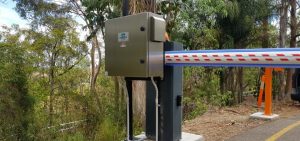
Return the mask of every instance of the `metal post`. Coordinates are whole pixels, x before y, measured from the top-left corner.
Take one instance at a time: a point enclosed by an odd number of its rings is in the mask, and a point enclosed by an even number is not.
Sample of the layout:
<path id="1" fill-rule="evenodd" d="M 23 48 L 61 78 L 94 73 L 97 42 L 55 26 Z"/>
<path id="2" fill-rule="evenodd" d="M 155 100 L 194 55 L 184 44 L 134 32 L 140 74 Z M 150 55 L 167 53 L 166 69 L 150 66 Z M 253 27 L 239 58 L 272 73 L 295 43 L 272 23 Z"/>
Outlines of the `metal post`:
<path id="1" fill-rule="evenodd" d="M 132 80 L 126 79 L 125 77 L 126 81 L 126 85 L 128 94 L 127 99 L 127 141 L 132 141 L 133 139 L 133 113 L 132 98 Z"/>
<path id="2" fill-rule="evenodd" d="M 156 130 L 155 132 L 156 127 L 155 122 L 156 115 L 155 106 L 155 89 L 151 81 L 146 81 L 146 128 L 145 130 L 147 138 L 150 139 L 154 140 L 156 136 Z"/>
<path id="3" fill-rule="evenodd" d="M 158 121 L 159 126 L 159 130 L 158 135 L 159 141 L 177 141 L 181 139 L 181 132 L 182 110 L 181 102 L 182 98 L 182 87 L 183 76 L 182 67 L 178 66 L 164 66 L 164 79 L 159 81 L 158 80 L 159 94 L 159 117 Z M 152 83 L 148 81 L 147 83 L 146 100 L 146 135 L 148 139 L 154 140 L 156 136 L 156 128 L 155 120 L 156 122 L 155 98 L 155 94 L 154 96 L 155 91 L 154 87 Z M 169 51 L 182 50 L 182 45 L 172 42 L 166 42 L 164 46 L 165 51 Z"/>
<path id="4" fill-rule="evenodd" d="M 122 14 L 124 16 L 130 15 L 129 14 L 129 1 L 127 0 L 123 0 Z"/>
<path id="5" fill-rule="evenodd" d="M 182 107 L 183 81 L 183 68 L 180 66 L 165 66 L 164 69 L 164 78 L 160 83 L 159 85 L 160 89 L 160 115 L 160 141 L 177 141 L 181 139 L 182 137 L 181 125 L 182 119 Z M 172 42 L 166 42 L 164 45 L 164 50 L 167 51 L 176 51 L 183 50 L 183 45 L 178 43 Z"/>
<path id="6" fill-rule="evenodd" d="M 128 93 L 127 98 L 127 141 L 132 141 L 133 139 L 133 110 L 132 101 L 133 103 L 132 98 L 132 80 L 128 79 L 125 78 L 127 90 Z M 127 0 L 123 0 L 122 14 L 123 16 L 127 16 L 129 13 L 129 1 Z"/>
<path id="7" fill-rule="evenodd" d="M 271 68 L 266 68 L 266 82 L 265 97 L 265 110 L 264 115 L 266 115 L 271 116 L 272 114 L 272 73 L 273 69 Z"/>

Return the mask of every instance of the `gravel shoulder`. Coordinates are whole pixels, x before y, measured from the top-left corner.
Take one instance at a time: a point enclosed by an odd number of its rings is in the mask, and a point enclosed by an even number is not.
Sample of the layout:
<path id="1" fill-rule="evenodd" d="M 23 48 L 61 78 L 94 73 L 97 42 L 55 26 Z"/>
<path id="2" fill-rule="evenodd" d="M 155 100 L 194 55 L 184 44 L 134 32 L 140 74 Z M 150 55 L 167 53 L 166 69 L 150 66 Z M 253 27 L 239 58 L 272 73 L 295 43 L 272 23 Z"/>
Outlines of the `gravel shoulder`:
<path id="1" fill-rule="evenodd" d="M 273 121 L 268 121 L 253 119 L 249 119 L 250 115 L 254 113 L 259 111 L 263 111 L 263 109 L 258 109 L 256 106 L 256 101 L 254 97 L 248 97 L 243 103 L 236 106 L 231 107 L 217 108 L 211 108 L 204 114 L 192 120 L 185 121 L 183 125 L 183 131 L 186 132 L 197 134 L 204 136 L 205 141 L 219 141 L 228 139 L 234 136 L 253 128 L 264 124 L 270 122 L 275 122 Z M 273 113 L 280 115 L 280 118 L 288 118 L 298 114 L 300 114 L 300 105 L 292 102 L 288 102 L 285 104 L 281 104 L 274 102 L 273 105 Z"/>

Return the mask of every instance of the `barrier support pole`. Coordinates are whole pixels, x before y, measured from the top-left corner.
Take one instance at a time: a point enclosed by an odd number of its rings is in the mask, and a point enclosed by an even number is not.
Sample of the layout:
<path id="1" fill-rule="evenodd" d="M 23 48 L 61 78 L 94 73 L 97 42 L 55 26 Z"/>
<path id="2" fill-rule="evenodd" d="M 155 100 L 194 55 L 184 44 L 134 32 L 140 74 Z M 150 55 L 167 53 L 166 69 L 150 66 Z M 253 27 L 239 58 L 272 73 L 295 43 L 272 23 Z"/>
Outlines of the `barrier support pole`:
<path id="1" fill-rule="evenodd" d="M 266 84 L 265 93 L 265 108 L 264 115 L 271 116 L 272 114 L 272 73 L 273 69 L 271 68 L 266 68 L 265 72 L 266 78 L 265 77 L 266 81 L 265 86 Z"/>

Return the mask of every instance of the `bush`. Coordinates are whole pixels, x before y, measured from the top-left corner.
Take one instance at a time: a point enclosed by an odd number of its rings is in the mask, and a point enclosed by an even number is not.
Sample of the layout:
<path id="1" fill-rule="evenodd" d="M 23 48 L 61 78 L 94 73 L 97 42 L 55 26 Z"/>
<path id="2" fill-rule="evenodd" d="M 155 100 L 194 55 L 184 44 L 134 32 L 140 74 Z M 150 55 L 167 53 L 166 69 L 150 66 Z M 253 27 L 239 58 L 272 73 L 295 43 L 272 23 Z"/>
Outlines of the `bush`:
<path id="1" fill-rule="evenodd" d="M 223 93 L 223 95 L 220 91 L 220 83 L 218 73 L 221 69 L 211 68 L 206 68 L 198 67 L 200 68 L 190 67 L 185 67 L 184 70 L 184 119 L 190 119 L 194 118 L 199 115 L 203 114 L 207 109 L 207 106 L 211 105 L 214 106 L 224 106 L 231 105 L 233 101 L 233 95 L 229 92 Z"/>
<path id="2" fill-rule="evenodd" d="M 28 94 L 27 83 L 27 77 L 25 71 L 25 63 L 23 55 L 24 53 L 22 49 L 15 46 L 11 44 L 6 44 L 0 43 L 0 104 L 0 140 L 4 139 L 13 140 L 30 140 L 27 134 L 28 126 L 30 123 L 30 115 L 29 113 L 34 101 Z"/>
<path id="3" fill-rule="evenodd" d="M 106 119 L 102 122 L 97 130 L 97 132 L 95 138 L 96 141 L 116 141 L 124 139 L 124 134 L 125 136 L 124 130 L 120 130 L 120 128 L 123 129 L 123 127 L 118 127 L 118 125 L 115 125 L 113 121 L 109 118 L 104 118 Z"/>
<path id="4" fill-rule="evenodd" d="M 207 108 L 207 107 L 200 99 L 196 100 L 194 100 L 188 97 L 184 97 L 183 102 L 183 119 L 185 120 L 189 120 L 194 118 L 198 116 L 199 115 L 201 115 L 206 112 Z"/>

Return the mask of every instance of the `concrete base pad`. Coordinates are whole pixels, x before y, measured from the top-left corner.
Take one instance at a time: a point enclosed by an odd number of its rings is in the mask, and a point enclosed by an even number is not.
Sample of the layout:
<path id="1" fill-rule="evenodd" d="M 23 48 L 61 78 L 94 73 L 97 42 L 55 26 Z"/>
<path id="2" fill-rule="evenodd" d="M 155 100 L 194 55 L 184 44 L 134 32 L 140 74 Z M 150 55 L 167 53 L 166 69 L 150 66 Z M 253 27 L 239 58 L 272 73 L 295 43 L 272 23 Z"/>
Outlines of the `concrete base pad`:
<path id="1" fill-rule="evenodd" d="M 204 141 L 204 140 L 203 136 L 199 135 L 197 135 L 189 133 L 182 132 L 182 139 L 179 141 Z M 136 137 L 135 141 L 150 141 L 152 140 L 147 140 L 147 138 L 143 132 L 141 135 L 136 136 Z"/>
<path id="2" fill-rule="evenodd" d="M 269 120 L 273 120 L 279 118 L 279 115 L 275 114 L 273 114 L 270 116 L 264 115 L 264 113 L 262 112 L 259 112 L 255 113 L 249 116 L 252 118 L 257 119 Z"/>
<path id="3" fill-rule="evenodd" d="M 191 134 L 192 133 L 187 133 L 183 132 L 182 134 L 182 138 L 181 141 L 204 141 L 204 140 L 203 136 L 199 135 Z"/>

